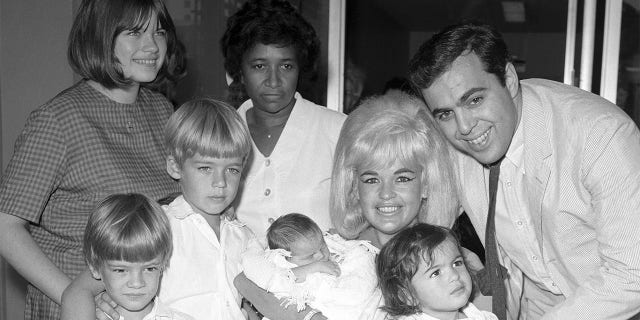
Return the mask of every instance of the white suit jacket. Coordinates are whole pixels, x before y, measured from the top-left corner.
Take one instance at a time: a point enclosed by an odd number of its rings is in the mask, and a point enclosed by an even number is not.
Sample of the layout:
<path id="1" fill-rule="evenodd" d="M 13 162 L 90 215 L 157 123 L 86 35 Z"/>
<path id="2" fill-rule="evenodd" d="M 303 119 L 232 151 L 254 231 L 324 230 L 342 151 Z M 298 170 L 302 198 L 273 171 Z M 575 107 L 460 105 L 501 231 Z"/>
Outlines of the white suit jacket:
<path id="1" fill-rule="evenodd" d="M 521 81 L 523 100 L 522 120 L 524 139 L 525 193 L 526 199 L 547 270 L 566 299 L 545 315 L 543 319 L 627 319 L 640 312 L 640 133 L 633 121 L 616 106 L 597 96 L 573 87 L 547 80 L 533 79 Z M 458 154 L 458 162 L 462 192 L 462 206 L 470 218 L 480 238 L 484 239 L 488 201 L 488 182 L 483 171 L 488 170 L 469 156 Z M 501 258 L 511 274 L 508 282 L 510 319 L 517 319 L 522 291 L 522 274 L 501 251 Z"/>

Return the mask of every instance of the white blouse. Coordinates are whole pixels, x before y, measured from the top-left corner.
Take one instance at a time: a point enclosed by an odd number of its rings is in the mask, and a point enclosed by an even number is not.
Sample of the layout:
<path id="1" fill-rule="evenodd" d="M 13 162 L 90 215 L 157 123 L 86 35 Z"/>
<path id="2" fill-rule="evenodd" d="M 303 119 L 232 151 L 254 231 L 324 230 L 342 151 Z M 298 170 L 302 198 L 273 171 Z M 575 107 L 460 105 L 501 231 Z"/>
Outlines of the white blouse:
<path id="1" fill-rule="evenodd" d="M 239 220 L 247 224 L 261 242 L 266 245 L 266 231 L 270 224 L 281 215 L 295 212 L 307 215 L 317 223 L 323 231 L 332 227 L 329 214 L 329 195 L 333 156 L 339 134 L 346 115 L 315 104 L 302 98 L 299 93 L 295 93 L 296 103 L 276 146 L 269 157 L 265 157 L 253 143 L 252 157 L 245 172 L 245 181 L 241 186 L 236 201 L 236 211 Z M 246 123 L 246 112 L 253 107 L 251 100 L 248 100 L 237 110 Z"/>

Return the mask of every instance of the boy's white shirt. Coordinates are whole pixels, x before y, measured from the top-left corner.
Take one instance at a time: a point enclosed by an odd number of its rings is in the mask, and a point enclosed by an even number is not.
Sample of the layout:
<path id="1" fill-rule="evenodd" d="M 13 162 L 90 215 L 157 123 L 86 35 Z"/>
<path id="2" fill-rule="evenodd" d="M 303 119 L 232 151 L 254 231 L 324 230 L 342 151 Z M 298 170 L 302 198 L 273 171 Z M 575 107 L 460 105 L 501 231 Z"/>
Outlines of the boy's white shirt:
<path id="1" fill-rule="evenodd" d="M 154 305 L 152 309 L 142 320 L 194 320 L 194 318 L 182 312 L 177 311 L 173 309 L 162 303 L 160 299 L 157 296 L 154 300 Z M 125 320 L 124 316 L 120 316 L 119 320 Z"/>
<path id="2" fill-rule="evenodd" d="M 170 220 L 173 237 L 173 253 L 168 266 L 163 275 L 159 297 L 170 307 L 190 315 L 197 320 L 223 319 L 247 319 L 246 315 L 241 309 L 241 297 L 233 284 L 234 278 L 242 271 L 241 254 L 248 249 L 256 250 L 262 248 L 250 229 L 237 220 L 229 221 L 222 217 L 220 228 L 220 242 L 213 230 L 202 216 L 194 211 L 181 195 L 171 203 L 162 207 Z"/>
<path id="3" fill-rule="evenodd" d="M 329 319 L 358 319 L 364 313 L 370 313 L 365 306 L 378 307 L 378 303 L 369 303 L 370 298 L 376 295 L 377 279 L 375 271 L 375 258 L 379 250 L 365 241 L 355 240 L 348 241 L 337 235 L 325 234 L 325 241 L 331 254 L 335 257 L 341 269 L 341 274 L 338 278 L 321 272 L 309 274 L 304 282 L 296 283 L 296 277 L 290 269 L 297 266 L 284 259 L 289 253 L 285 250 L 253 250 L 245 252 L 242 257 L 245 275 L 259 286 L 272 293 L 279 298 L 287 298 L 291 304 L 296 304 L 299 310 L 303 309 L 307 304 L 313 308 L 319 310 Z"/>
<path id="4" fill-rule="evenodd" d="M 497 316 L 492 313 L 488 311 L 480 310 L 473 305 L 470 301 L 467 306 L 461 310 L 463 314 L 467 317 L 460 320 L 498 320 Z M 441 320 L 423 313 L 416 314 L 407 316 L 403 316 L 396 318 L 399 320 Z"/>

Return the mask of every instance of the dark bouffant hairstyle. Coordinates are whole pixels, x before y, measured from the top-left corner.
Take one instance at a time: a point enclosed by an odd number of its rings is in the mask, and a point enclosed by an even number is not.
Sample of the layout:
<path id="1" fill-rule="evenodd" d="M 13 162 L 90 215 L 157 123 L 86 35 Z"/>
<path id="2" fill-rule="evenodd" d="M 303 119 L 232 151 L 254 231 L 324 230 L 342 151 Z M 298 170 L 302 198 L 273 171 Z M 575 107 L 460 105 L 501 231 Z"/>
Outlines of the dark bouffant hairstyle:
<path id="1" fill-rule="evenodd" d="M 510 62 L 510 56 L 506 45 L 500 33 L 491 26 L 477 22 L 466 22 L 450 26 L 435 35 L 421 46 L 409 63 L 409 79 L 416 92 L 429 87 L 435 79 L 448 70 L 453 62 L 460 56 L 471 52 L 477 55 L 483 63 L 486 72 L 496 75 L 503 86 L 505 85 L 505 69 L 507 62 Z"/>
<path id="2" fill-rule="evenodd" d="M 234 105 L 247 99 L 244 87 L 241 83 L 241 64 L 245 53 L 258 43 L 266 45 L 291 46 L 295 48 L 297 59 L 303 73 L 314 73 L 320 50 L 320 42 L 314 29 L 288 1 L 282 0 L 249 0 L 239 10 L 227 20 L 227 28 L 221 40 L 222 53 L 225 59 L 224 66 L 232 81 L 230 88 L 230 100 Z"/>
<path id="3" fill-rule="evenodd" d="M 451 229 L 439 226 L 422 223 L 419 223 L 401 231 L 385 244 L 377 258 L 377 273 L 380 287 L 385 301 L 385 306 L 381 308 L 392 316 L 411 315 L 422 311 L 411 284 L 411 280 L 418 270 L 421 261 L 429 262 L 433 260 L 434 250 L 445 241 L 452 241 L 459 247 L 459 241 Z"/>

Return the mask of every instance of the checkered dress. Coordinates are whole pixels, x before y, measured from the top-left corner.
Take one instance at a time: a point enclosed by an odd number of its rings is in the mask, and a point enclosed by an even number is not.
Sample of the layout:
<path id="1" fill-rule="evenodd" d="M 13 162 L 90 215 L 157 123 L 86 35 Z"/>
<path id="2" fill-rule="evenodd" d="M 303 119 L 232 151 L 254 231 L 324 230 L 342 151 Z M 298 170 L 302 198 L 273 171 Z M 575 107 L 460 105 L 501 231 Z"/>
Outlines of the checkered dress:
<path id="1" fill-rule="evenodd" d="M 88 85 L 85 81 L 81 81 L 31 113 L 23 130 L 16 142 L 14 153 L 0 184 L 0 211 L 20 217 L 31 222 L 30 233 L 48 257 L 67 275 L 74 277 L 86 268 L 82 255 L 82 238 L 89 214 L 94 206 L 107 195 L 114 193 L 143 193 L 156 200 L 179 190 L 178 185 L 169 177 L 165 170 L 163 142 L 163 127 L 173 110 L 171 104 L 160 94 L 141 88 L 135 104 L 120 104 L 107 98 Z M 29 285 L 25 319 L 59 319 L 59 306 L 34 287 Z"/>

